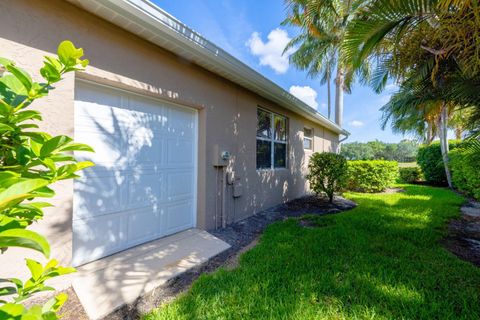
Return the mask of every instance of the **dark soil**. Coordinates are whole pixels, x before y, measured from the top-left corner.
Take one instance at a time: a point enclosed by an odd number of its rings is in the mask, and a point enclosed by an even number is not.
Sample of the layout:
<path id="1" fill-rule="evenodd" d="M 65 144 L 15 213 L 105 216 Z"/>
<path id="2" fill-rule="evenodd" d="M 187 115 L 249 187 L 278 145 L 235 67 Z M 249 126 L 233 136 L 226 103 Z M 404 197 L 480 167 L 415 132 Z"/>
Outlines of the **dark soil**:
<path id="1" fill-rule="evenodd" d="M 202 265 L 192 269 L 172 279 L 166 284 L 141 297 L 133 304 L 125 306 L 105 318 L 109 320 L 115 320 L 138 319 L 142 313 L 146 313 L 152 309 L 170 301 L 190 287 L 193 281 L 197 279 L 201 274 L 213 272 L 220 267 L 232 268 L 238 265 L 238 256 L 242 253 L 255 246 L 258 238 L 268 225 L 274 222 L 284 220 L 290 217 L 298 217 L 308 214 L 330 214 L 337 213 L 354 208 L 357 205 L 353 202 L 336 196 L 332 204 L 328 203 L 328 199 L 315 196 L 305 196 L 259 213 L 239 222 L 230 225 L 224 229 L 209 231 L 212 234 L 230 244 L 231 248 L 214 257 Z"/>
<path id="2" fill-rule="evenodd" d="M 480 203 L 473 200 L 470 200 L 461 208 L 462 214 L 460 218 L 452 220 L 449 225 L 449 235 L 445 238 L 443 243 L 446 248 L 460 258 L 473 264 L 480 267 Z"/>

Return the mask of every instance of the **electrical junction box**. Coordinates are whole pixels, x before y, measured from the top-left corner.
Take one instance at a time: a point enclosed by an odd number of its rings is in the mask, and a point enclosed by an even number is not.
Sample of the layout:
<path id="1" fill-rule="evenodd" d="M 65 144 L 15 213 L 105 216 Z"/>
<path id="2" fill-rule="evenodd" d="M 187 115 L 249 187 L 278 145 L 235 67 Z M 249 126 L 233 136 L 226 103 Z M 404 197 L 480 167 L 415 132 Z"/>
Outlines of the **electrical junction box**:
<path id="1" fill-rule="evenodd" d="M 241 197 L 243 193 L 243 187 L 240 181 L 238 180 L 236 180 L 233 185 L 233 197 L 236 198 Z"/>
<path id="2" fill-rule="evenodd" d="M 231 158 L 231 154 L 230 152 L 223 149 L 218 145 L 214 145 L 213 148 L 213 166 L 219 167 L 223 167 L 227 166 L 229 161 Z"/>

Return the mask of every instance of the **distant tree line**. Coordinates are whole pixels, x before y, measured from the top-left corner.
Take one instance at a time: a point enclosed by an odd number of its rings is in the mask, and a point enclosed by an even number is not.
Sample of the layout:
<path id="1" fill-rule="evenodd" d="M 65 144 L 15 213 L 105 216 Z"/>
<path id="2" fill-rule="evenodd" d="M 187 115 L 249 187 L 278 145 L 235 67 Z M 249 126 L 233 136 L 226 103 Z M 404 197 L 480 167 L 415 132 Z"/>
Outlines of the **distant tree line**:
<path id="1" fill-rule="evenodd" d="M 376 140 L 364 143 L 358 142 L 346 143 L 341 145 L 341 155 L 350 160 L 392 160 L 400 162 L 412 162 L 416 161 L 417 151 L 418 153 L 419 144 L 417 141 L 404 139 L 398 143 L 387 143 Z"/>

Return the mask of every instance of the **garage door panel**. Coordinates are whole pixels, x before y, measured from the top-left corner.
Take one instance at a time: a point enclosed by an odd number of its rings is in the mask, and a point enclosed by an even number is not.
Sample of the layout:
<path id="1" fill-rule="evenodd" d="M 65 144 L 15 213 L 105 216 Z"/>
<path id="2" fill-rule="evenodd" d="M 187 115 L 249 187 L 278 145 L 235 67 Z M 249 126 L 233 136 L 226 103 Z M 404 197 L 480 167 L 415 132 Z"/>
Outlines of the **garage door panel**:
<path id="1" fill-rule="evenodd" d="M 123 141 L 114 137 L 106 137 L 104 134 L 81 131 L 81 137 L 74 139 L 80 143 L 85 143 L 92 147 L 95 152 L 94 153 L 86 152 L 77 152 L 76 155 L 79 160 L 87 160 L 92 161 L 99 167 L 103 166 L 109 168 L 115 167 L 120 168 L 119 165 L 127 163 L 122 152 L 125 148 Z"/>
<path id="2" fill-rule="evenodd" d="M 183 109 L 179 109 L 169 108 L 166 119 L 166 126 L 168 133 L 177 137 L 192 137 L 194 134 L 194 127 L 195 121 L 194 114 L 191 110 Z"/>
<path id="3" fill-rule="evenodd" d="M 130 208 L 150 206 L 157 207 L 158 203 L 162 202 L 163 191 L 161 192 L 162 181 L 163 179 L 162 174 L 158 174 L 153 170 L 149 170 L 149 171 L 136 174 L 131 174 L 129 177 L 129 186 L 127 203 Z"/>
<path id="4" fill-rule="evenodd" d="M 125 195 L 126 197 L 125 183 L 120 183 L 117 181 L 117 177 L 111 175 L 98 177 L 84 172 L 82 178 L 75 181 L 74 184 L 75 191 L 74 198 L 74 219 L 90 218 L 103 215 L 109 213 L 120 211 L 125 207 Z"/>
<path id="5" fill-rule="evenodd" d="M 164 142 L 160 133 L 156 133 L 152 136 L 147 135 L 141 136 L 141 131 L 139 130 L 134 137 L 132 136 L 127 145 L 127 151 L 125 156 L 129 165 L 143 167 L 148 166 L 152 167 L 153 166 L 160 167 L 164 162 L 162 155 L 162 151 L 164 147 Z"/>
<path id="6" fill-rule="evenodd" d="M 127 239 L 128 245 L 135 245 L 151 240 L 158 238 L 158 231 L 160 227 L 160 214 L 151 207 L 147 207 L 128 212 L 127 231 Z"/>
<path id="7" fill-rule="evenodd" d="M 73 229 L 73 250 L 74 252 L 72 265 L 76 266 L 88 261 L 94 260 L 118 251 L 122 249 L 126 242 L 126 221 L 124 214 L 120 215 L 116 214 L 111 214 L 98 217 L 94 219 L 75 220 L 72 225 Z"/>
<path id="8" fill-rule="evenodd" d="M 164 213 L 164 219 L 163 224 L 165 227 L 165 234 L 171 234 L 185 229 L 186 228 L 190 227 L 191 219 L 189 216 L 184 214 L 186 212 L 192 212 L 193 206 L 192 201 L 183 201 L 185 202 L 174 203 L 166 206 Z"/>
<path id="9" fill-rule="evenodd" d="M 167 161 L 166 166 L 174 166 L 176 167 L 181 166 L 193 166 L 194 158 L 194 150 L 193 146 L 194 142 L 190 139 L 169 138 L 166 143 L 167 144 L 166 153 Z"/>
<path id="10" fill-rule="evenodd" d="M 74 257 L 75 265 L 79 265 L 151 240 L 194 226 L 195 222 L 196 140 L 196 112 L 190 109 L 177 106 L 111 88 L 77 82 L 75 109 L 75 140 L 91 145 L 95 149 L 96 153 L 77 152 L 76 156 L 80 159 L 93 161 L 97 166 L 82 171 L 80 180 L 75 181 L 73 225 L 74 225 Z"/>
<path id="11" fill-rule="evenodd" d="M 188 171 L 176 171 L 167 173 L 167 201 L 175 201 L 187 199 L 192 199 L 194 190 L 193 181 L 193 174 L 190 170 Z"/>

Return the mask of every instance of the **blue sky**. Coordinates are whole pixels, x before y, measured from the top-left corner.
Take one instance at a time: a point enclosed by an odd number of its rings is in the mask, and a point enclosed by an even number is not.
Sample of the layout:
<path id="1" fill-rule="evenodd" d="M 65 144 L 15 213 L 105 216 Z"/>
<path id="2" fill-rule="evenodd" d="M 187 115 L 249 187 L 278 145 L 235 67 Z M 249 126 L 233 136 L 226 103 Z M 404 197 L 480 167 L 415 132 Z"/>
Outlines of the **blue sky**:
<path id="1" fill-rule="evenodd" d="M 292 93 L 300 97 L 326 115 L 326 87 L 319 85 L 318 80 L 308 78 L 305 72 L 296 70 L 294 66 L 288 64 L 288 57 L 279 55 L 287 41 L 300 31 L 279 25 L 285 16 L 284 0 L 152 0 L 159 6 L 208 39 L 248 65 Z M 404 138 L 400 135 L 394 135 L 390 129 L 381 130 L 379 123 L 381 115 L 379 109 L 389 98 L 394 86 L 390 85 L 386 91 L 381 94 L 374 93 L 370 88 L 356 85 L 351 95 L 345 94 L 344 127 L 352 134 L 347 142 L 358 141 L 364 142 L 377 139 L 387 142 L 397 142 Z"/>

